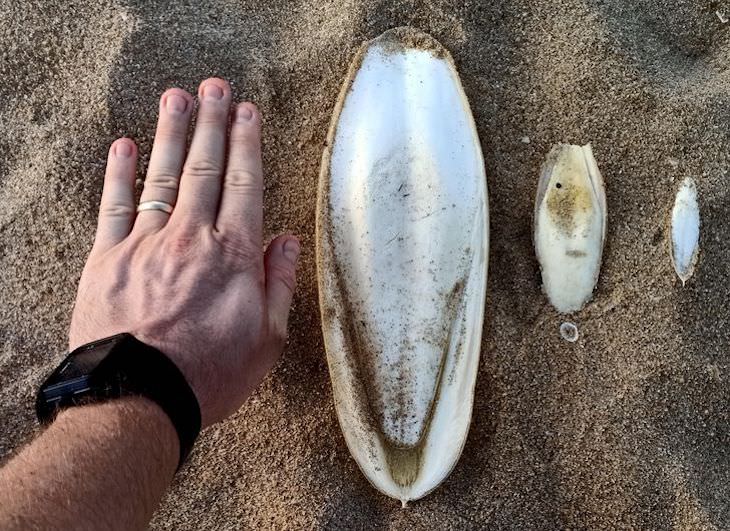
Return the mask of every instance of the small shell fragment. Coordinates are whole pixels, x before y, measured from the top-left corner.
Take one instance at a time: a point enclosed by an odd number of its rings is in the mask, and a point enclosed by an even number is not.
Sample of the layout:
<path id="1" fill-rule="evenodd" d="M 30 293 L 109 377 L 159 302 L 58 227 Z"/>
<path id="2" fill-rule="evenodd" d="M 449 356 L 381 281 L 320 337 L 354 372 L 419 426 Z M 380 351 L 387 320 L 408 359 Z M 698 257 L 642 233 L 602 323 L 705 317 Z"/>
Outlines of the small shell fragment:
<path id="1" fill-rule="evenodd" d="M 697 258 L 699 249 L 700 218 L 696 185 L 693 179 L 688 177 L 682 183 L 677 193 L 672 213 L 671 230 L 672 239 L 671 248 L 671 257 L 674 268 L 683 285 L 692 276 Z"/>
<path id="2" fill-rule="evenodd" d="M 534 241 L 537 258 L 541 268 L 543 288 L 551 304 L 561 313 L 568 313 L 580 310 L 591 297 L 598 278 L 606 232 L 607 212 L 603 180 L 594 158 L 590 144 L 583 146 L 560 144 L 553 147 L 542 169 L 536 198 L 534 218 Z"/>
<path id="3" fill-rule="evenodd" d="M 560 325 L 560 335 L 564 340 L 572 343 L 577 341 L 579 337 L 579 332 L 577 327 L 574 323 L 570 322 L 565 322 Z"/>

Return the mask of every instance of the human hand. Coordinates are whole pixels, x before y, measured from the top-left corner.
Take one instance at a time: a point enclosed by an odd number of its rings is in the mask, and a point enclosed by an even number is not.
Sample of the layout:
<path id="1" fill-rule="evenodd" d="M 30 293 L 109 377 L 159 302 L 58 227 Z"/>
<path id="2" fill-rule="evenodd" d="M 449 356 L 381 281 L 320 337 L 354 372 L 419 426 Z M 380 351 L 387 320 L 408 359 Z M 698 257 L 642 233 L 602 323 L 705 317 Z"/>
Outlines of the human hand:
<path id="1" fill-rule="evenodd" d="M 125 331 L 165 353 L 181 369 L 200 403 L 203 427 L 223 419 L 237 409 L 268 372 L 282 352 L 285 343 L 288 314 L 293 295 L 299 244 L 294 236 L 278 236 L 262 253 L 262 210 L 263 182 L 260 141 L 261 119 L 256 107 L 250 103 L 238 104 L 231 113 L 231 89 L 225 81 L 213 77 L 200 84 L 197 122 L 190 148 L 186 155 L 186 139 L 194 104 L 192 96 L 180 89 L 170 89 L 161 96 L 159 119 L 141 202 L 156 200 L 175 205 L 172 215 L 155 209 L 136 213 L 134 191 L 137 150 L 133 141 L 123 138 L 113 142 L 109 153 L 95 241 L 81 278 L 69 333 L 70 348 Z"/>

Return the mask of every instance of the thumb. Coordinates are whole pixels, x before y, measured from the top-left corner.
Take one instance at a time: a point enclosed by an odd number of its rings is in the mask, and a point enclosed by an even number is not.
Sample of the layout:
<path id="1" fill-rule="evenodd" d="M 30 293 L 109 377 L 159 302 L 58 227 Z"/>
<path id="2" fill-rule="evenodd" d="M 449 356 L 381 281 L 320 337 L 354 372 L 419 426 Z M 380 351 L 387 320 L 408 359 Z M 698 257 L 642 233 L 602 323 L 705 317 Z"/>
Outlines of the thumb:
<path id="1" fill-rule="evenodd" d="M 272 329 L 282 338 L 286 336 L 288 316 L 296 284 L 296 269 L 297 261 L 300 251 L 300 245 L 296 237 L 289 235 L 280 235 L 269 243 L 266 250 L 265 257 L 266 297 L 268 305 L 268 314 Z"/>

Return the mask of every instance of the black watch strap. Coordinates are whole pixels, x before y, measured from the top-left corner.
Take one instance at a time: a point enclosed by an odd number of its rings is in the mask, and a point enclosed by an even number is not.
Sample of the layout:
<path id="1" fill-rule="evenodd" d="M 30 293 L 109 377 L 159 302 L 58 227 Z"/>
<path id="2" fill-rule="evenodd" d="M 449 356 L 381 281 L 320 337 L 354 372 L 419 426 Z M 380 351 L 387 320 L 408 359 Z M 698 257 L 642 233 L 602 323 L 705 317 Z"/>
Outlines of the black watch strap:
<path id="1" fill-rule="evenodd" d="M 157 349 L 138 340 L 130 334 L 121 334 L 85 345 L 71 352 L 40 388 L 36 401 L 36 409 L 39 420 L 43 423 L 49 423 L 61 409 L 76 405 L 92 403 L 125 396 L 143 396 L 155 402 L 169 417 L 177 432 L 180 443 L 180 455 L 179 468 L 188 456 L 201 429 L 201 415 L 199 405 L 194 393 L 181 371 L 167 356 Z M 84 373 L 87 362 L 76 362 L 90 355 L 99 362 Z M 75 362 L 80 367 L 72 367 Z M 64 371 L 72 376 L 64 376 Z"/>

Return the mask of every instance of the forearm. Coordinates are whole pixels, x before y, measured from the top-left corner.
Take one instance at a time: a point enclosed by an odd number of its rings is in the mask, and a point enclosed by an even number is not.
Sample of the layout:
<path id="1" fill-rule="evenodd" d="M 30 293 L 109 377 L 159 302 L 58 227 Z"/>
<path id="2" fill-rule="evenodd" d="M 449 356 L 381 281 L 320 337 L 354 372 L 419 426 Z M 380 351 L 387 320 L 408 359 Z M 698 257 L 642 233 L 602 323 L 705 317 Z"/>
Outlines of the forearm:
<path id="1" fill-rule="evenodd" d="M 35 440 L 0 470 L 0 529 L 140 529 L 145 527 L 173 476 L 179 460 L 179 442 L 177 434 L 168 417 L 156 404 L 143 398 L 126 398 L 100 404 L 71 408 L 60 413 L 56 420 Z"/>

